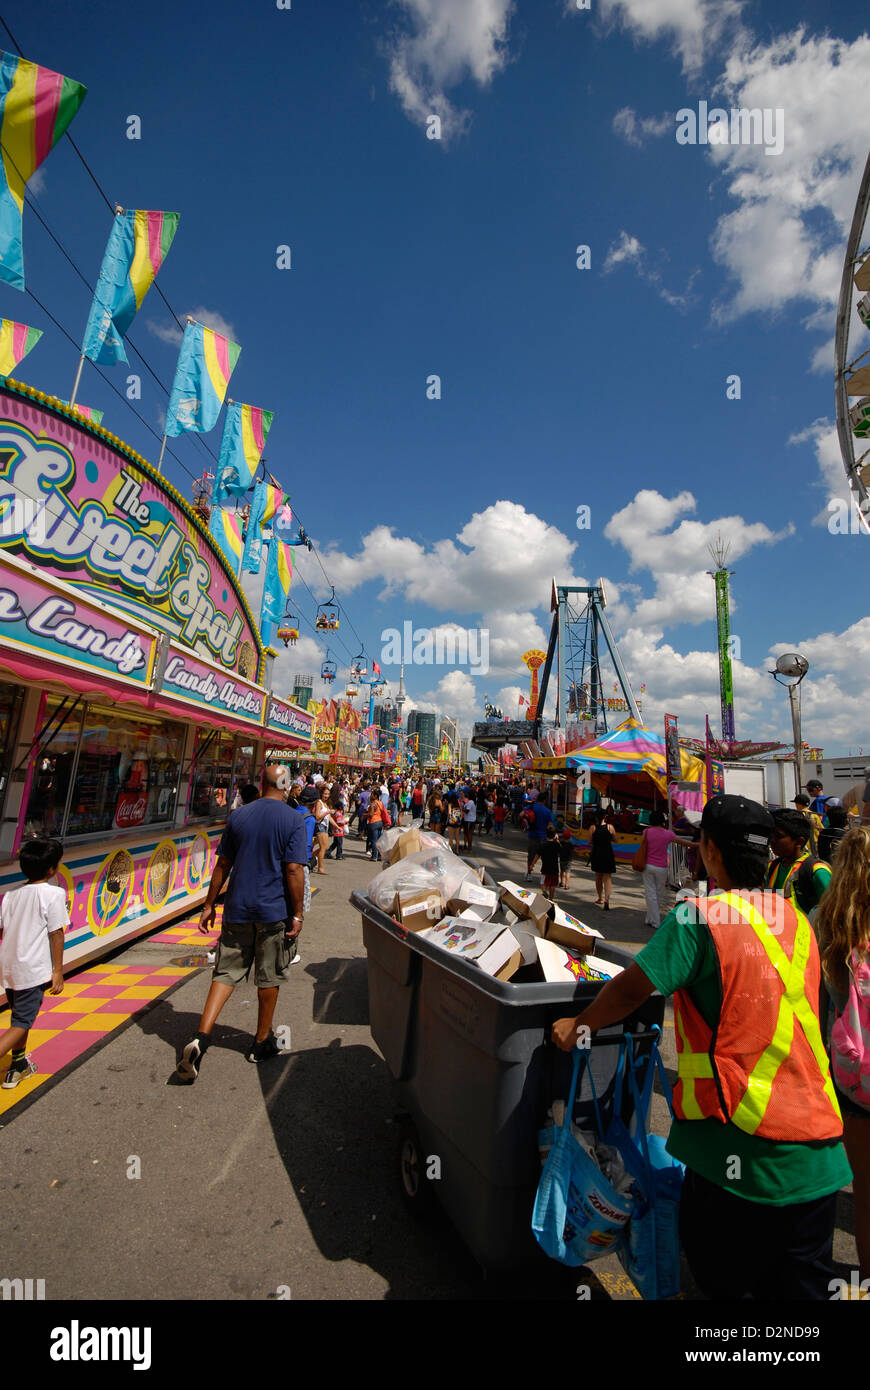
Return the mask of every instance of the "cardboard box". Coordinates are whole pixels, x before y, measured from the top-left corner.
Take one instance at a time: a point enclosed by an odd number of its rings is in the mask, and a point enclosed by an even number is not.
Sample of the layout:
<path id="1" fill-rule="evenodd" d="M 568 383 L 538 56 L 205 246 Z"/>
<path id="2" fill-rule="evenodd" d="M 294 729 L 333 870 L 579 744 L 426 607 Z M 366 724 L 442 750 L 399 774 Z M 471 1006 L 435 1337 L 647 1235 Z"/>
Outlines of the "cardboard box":
<path id="1" fill-rule="evenodd" d="M 531 920 L 542 930 L 552 904 L 548 899 L 534 889 L 525 887 L 509 881 L 499 883 L 501 907 L 516 913 L 519 919 Z"/>
<path id="2" fill-rule="evenodd" d="M 536 964 L 538 957 L 536 943 L 541 938 L 534 923 L 529 919 L 518 922 L 510 928 L 520 944 L 523 965 Z"/>
<path id="3" fill-rule="evenodd" d="M 487 919 L 494 913 L 498 906 L 498 896 L 495 891 L 484 887 L 474 880 L 465 880 L 460 885 L 457 891 L 448 903 L 449 911 L 455 915 L 461 915 L 465 908 L 471 906 L 480 907 L 485 909 L 483 920 Z"/>
<path id="4" fill-rule="evenodd" d="M 489 974 L 500 979 L 508 979 L 522 965 L 522 952 L 520 944 L 510 930 L 502 927 L 492 927 L 468 918 L 448 917 L 434 927 L 428 928 L 421 934 L 423 938 L 462 959 L 473 961 Z"/>
<path id="5" fill-rule="evenodd" d="M 553 941 L 539 938 L 535 942 L 538 956 L 545 978 L 548 982 L 569 983 L 599 982 L 603 983 L 621 973 L 622 966 L 561 946 Z"/>
<path id="6" fill-rule="evenodd" d="M 398 838 L 386 860 L 387 865 L 391 866 L 411 854 L 422 851 L 424 847 L 421 841 L 419 830 L 415 827 L 403 831 Z"/>
<path id="7" fill-rule="evenodd" d="M 411 931 L 418 932 L 432 926 L 442 920 L 444 913 L 444 905 L 442 895 L 436 890 L 397 894 L 395 916 Z"/>
<path id="8" fill-rule="evenodd" d="M 545 937 L 562 945 L 584 953 L 595 949 L 596 941 L 603 940 L 602 933 L 590 927 L 552 902 L 542 929 Z"/>
<path id="9" fill-rule="evenodd" d="M 521 950 L 516 950 L 502 968 L 494 972 L 494 977 L 504 982 L 508 982 L 516 972 L 520 969 L 524 962 L 523 956 Z"/>
<path id="10" fill-rule="evenodd" d="M 459 918 L 475 921 L 480 923 L 490 921 L 488 910 L 479 904 L 474 904 L 464 908 L 460 911 L 456 912 L 452 901 L 448 906 L 451 913 L 455 913 Z"/>

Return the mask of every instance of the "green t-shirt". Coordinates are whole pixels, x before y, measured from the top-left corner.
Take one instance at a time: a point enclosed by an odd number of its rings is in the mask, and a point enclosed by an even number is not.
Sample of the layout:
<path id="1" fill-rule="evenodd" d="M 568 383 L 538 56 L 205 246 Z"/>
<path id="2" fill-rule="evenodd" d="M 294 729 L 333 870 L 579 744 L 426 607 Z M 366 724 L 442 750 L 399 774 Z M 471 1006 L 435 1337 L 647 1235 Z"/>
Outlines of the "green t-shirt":
<path id="1" fill-rule="evenodd" d="M 851 1182 L 852 1174 L 840 1139 L 798 1143 L 774 1141 L 748 1134 L 732 1123 L 711 1118 L 702 1120 L 674 1120 L 667 1146 L 670 1153 L 704 1178 L 749 1201 L 775 1205 L 786 1205 L 809 1201 L 835 1192 Z M 713 1028 L 719 1017 L 722 1000 L 716 955 L 708 929 L 691 903 L 681 903 L 665 918 L 651 942 L 638 953 L 636 962 L 654 985 L 664 996 L 685 988 L 706 1022 Z"/>
<path id="2" fill-rule="evenodd" d="M 804 914 L 814 911 L 831 881 L 832 875 L 831 866 L 822 860 L 816 860 L 808 856 L 792 879 L 791 885 L 797 905 Z M 771 887 L 776 891 L 783 890 L 791 865 L 780 859 Z"/>

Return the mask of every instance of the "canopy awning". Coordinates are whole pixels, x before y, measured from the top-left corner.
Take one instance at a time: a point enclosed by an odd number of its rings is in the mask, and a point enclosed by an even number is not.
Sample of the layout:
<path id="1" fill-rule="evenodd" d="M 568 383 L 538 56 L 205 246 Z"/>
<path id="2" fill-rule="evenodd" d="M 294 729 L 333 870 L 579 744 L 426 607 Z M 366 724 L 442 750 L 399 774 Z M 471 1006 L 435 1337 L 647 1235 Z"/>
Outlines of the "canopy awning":
<path id="1" fill-rule="evenodd" d="M 667 796 L 667 762 L 664 738 L 630 717 L 597 743 L 558 757 L 533 759 L 532 771 L 551 773 L 588 766 L 594 778 L 607 774 L 646 775 L 650 777 L 662 795 Z M 704 781 L 705 762 L 681 747 L 680 751 L 682 780 Z"/>

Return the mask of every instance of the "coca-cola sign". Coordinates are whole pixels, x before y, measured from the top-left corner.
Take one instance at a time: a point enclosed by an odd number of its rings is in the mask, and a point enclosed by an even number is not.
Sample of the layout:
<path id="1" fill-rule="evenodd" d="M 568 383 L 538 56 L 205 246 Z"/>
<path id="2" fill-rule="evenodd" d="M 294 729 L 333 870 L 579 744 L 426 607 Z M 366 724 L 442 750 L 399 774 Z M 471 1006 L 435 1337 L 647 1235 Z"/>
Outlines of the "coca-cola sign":
<path id="1" fill-rule="evenodd" d="M 114 828 L 121 829 L 129 829 L 144 823 L 147 809 L 147 796 L 140 792 L 123 792 L 118 796 L 113 824 Z"/>

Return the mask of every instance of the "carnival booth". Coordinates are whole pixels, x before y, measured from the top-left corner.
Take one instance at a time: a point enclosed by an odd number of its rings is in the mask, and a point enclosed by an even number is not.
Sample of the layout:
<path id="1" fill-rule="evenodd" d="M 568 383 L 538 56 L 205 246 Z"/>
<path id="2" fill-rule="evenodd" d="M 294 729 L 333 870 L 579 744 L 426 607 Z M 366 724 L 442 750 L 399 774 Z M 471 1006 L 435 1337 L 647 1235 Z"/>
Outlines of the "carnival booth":
<path id="1" fill-rule="evenodd" d="M 203 901 L 222 828 L 239 785 L 259 779 L 265 749 L 309 750 L 313 715 L 270 694 L 270 660 L 238 579 L 192 508 L 148 463 L 114 436 L 55 399 L 0 377 L 0 894 L 22 881 L 15 859 L 23 837 L 45 835 L 62 839 L 65 852 L 58 879 L 68 888 L 71 918 L 64 953 L 65 968 L 95 956 Z"/>
<path id="2" fill-rule="evenodd" d="M 615 831 L 614 852 L 617 860 L 630 861 L 638 848 L 652 809 L 668 810 L 667 758 L 664 738 L 630 717 L 596 744 L 556 757 L 539 757 L 531 761 L 530 773 L 545 780 L 551 793 L 553 813 L 562 812 L 578 852 L 588 851 L 593 817 L 602 804 L 611 814 Z M 681 780 L 704 784 L 705 763 L 681 747 Z M 693 793 L 673 790 L 673 801 L 693 810 L 703 802 L 703 790 Z M 578 769 L 588 769 L 588 789 L 578 787 Z"/>

